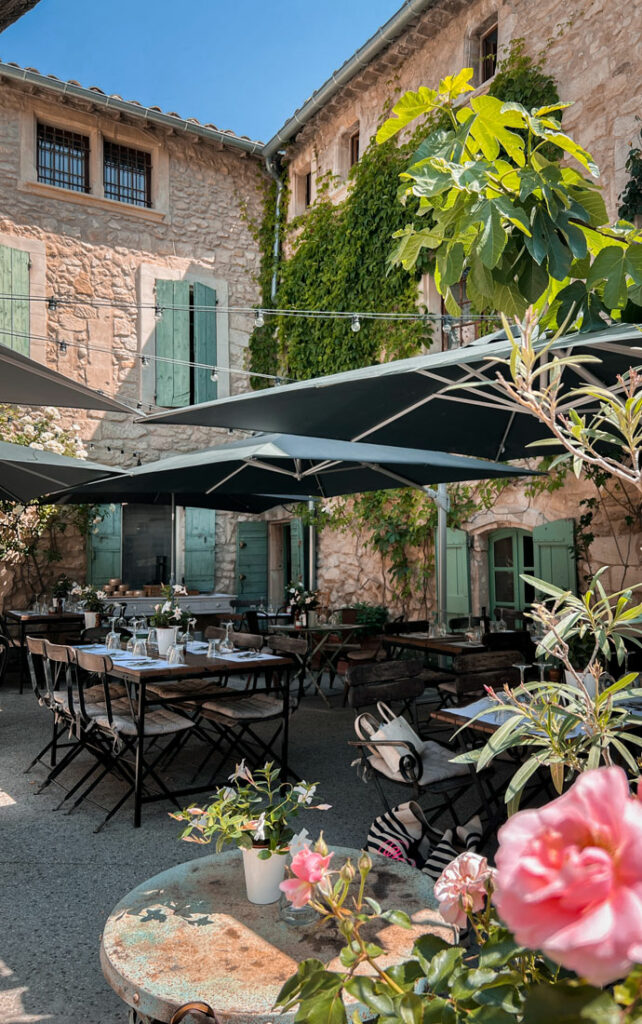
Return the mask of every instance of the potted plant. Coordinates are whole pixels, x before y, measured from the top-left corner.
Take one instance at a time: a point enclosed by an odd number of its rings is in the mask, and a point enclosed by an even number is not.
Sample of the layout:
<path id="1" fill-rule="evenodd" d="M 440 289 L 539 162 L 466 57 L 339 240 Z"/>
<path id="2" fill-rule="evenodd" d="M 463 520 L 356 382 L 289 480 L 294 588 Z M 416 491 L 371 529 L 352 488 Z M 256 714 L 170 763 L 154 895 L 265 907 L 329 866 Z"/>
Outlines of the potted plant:
<path id="1" fill-rule="evenodd" d="M 304 586 L 303 582 L 300 578 L 298 581 L 291 581 L 286 590 L 286 601 L 293 613 L 295 622 L 303 626 L 308 625 L 308 615 L 318 607 L 318 591 L 308 591 Z"/>
<path id="2" fill-rule="evenodd" d="M 150 625 L 156 627 L 159 656 L 166 655 L 170 645 L 175 641 L 179 627 L 185 629 L 191 617 L 189 609 L 182 609 L 178 604 L 178 597 L 187 595 L 187 591 L 184 586 L 177 584 L 167 584 L 162 587 L 162 595 L 165 601 L 155 605 L 154 613 L 149 617 Z"/>
<path id="3" fill-rule="evenodd" d="M 109 607 L 105 604 L 106 592 L 91 585 L 81 587 L 76 583 L 70 592 L 71 596 L 76 596 L 82 601 L 86 628 L 94 628 L 100 625 L 101 616 Z"/>
<path id="4" fill-rule="evenodd" d="M 61 614 L 64 610 L 64 603 L 69 596 L 73 588 L 77 585 L 66 574 L 61 574 L 53 584 L 52 593 L 56 610 Z"/>
<path id="5" fill-rule="evenodd" d="M 367 602 L 357 602 L 352 607 L 356 612 L 355 623 L 364 627 L 354 634 L 355 639 L 359 639 L 362 647 L 377 646 L 377 638 L 382 633 L 383 628 L 389 617 L 388 609 L 384 606 Z"/>
<path id="6" fill-rule="evenodd" d="M 285 869 L 285 856 L 294 833 L 290 823 L 304 809 L 326 810 L 330 805 L 311 804 L 317 786 L 304 781 L 294 784 L 280 782 L 280 774 L 270 761 L 252 773 L 246 766 L 244 759 L 229 778 L 232 785 L 217 788 L 214 801 L 204 808 L 192 806 L 169 816 L 187 823 L 179 838 L 201 844 L 210 843 L 216 836 L 216 852 L 220 852 L 225 844 L 233 844 L 242 851 L 247 893 L 250 903 L 265 904 L 276 902 L 280 895 L 279 885 L 283 881 Z"/>

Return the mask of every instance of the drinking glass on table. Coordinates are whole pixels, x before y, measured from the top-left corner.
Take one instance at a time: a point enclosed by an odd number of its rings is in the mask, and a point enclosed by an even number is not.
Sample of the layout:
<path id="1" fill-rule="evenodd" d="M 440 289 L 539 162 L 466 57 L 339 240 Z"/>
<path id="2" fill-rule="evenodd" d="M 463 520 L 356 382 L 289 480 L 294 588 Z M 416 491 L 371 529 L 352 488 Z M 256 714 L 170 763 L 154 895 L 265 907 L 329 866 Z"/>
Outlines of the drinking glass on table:
<path id="1" fill-rule="evenodd" d="M 532 663 L 519 662 L 521 663 L 516 663 L 511 667 L 517 668 L 520 673 L 520 685 L 523 686 L 525 681 L 525 672 L 527 669 L 532 667 Z"/>
<path id="2" fill-rule="evenodd" d="M 183 645 L 177 644 L 171 644 L 168 650 L 167 657 L 168 662 L 173 665 L 185 665 L 185 657 Z"/>
<path id="3" fill-rule="evenodd" d="M 109 650 L 115 650 L 120 648 L 121 639 L 119 634 L 116 629 L 116 625 L 118 617 L 116 616 L 110 616 L 110 623 L 111 627 L 109 632 L 106 637 L 106 645 Z"/>
<path id="4" fill-rule="evenodd" d="M 156 627 L 152 626 L 149 631 L 147 639 L 147 644 L 148 648 L 158 648 L 158 640 L 157 631 Z"/>
<path id="5" fill-rule="evenodd" d="M 220 647 L 220 651 L 231 652 L 235 649 L 231 637 L 234 624 L 231 620 L 223 624 L 226 632 L 225 638 L 221 642 Z"/>
<path id="6" fill-rule="evenodd" d="M 132 652 L 135 656 L 142 657 L 147 657 L 147 645 L 145 639 L 141 637 L 137 637 L 134 642 Z"/>
<path id="7" fill-rule="evenodd" d="M 207 652 L 207 658 L 215 658 L 219 656 L 220 649 L 220 645 L 221 641 L 217 638 L 214 638 L 209 640 Z"/>

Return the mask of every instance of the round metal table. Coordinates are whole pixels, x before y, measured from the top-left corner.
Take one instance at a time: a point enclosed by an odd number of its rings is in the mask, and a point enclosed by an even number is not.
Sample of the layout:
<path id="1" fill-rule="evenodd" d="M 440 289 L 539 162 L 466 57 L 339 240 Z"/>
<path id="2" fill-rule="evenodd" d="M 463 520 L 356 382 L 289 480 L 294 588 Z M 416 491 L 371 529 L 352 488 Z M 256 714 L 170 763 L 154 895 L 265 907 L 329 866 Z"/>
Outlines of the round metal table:
<path id="1" fill-rule="evenodd" d="M 172 868 L 139 885 L 119 902 L 106 922 L 101 944 L 101 962 L 105 978 L 118 995 L 145 1020 L 167 1022 L 178 1007 L 194 999 L 209 1003 L 221 1024 L 266 1024 L 277 1017 L 272 1008 L 282 986 L 304 958 L 317 957 L 329 966 L 341 970 L 338 954 L 344 942 L 332 924 L 293 927 L 280 920 L 277 903 L 261 907 L 250 903 L 246 898 L 240 850 L 199 858 Z M 453 941 L 453 929 L 437 914 L 431 880 L 416 869 L 376 855 L 366 891 L 388 909 L 405 909 L 415 925 L 411 930 L 385 924 L 371 935 L 386 951 L 387 965 L 407 958 L 416 939 L 427 931 Z M 332 867 L 340 866 L 348 855 L 356 862 L 360 851 L 336 847 Z M 292 1019 L 293 1013 L 278 1019 Z"/>

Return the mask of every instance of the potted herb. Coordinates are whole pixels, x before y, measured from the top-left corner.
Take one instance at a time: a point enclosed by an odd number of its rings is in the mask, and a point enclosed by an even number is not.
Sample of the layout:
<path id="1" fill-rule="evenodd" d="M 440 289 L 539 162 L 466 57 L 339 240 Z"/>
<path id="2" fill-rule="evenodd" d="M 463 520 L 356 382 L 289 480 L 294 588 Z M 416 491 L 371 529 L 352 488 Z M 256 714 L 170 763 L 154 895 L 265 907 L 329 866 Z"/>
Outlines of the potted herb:
<path id="1" fill-rule="evenodd" d="M 64 610 L 64 603 L 69 596 L 73 588 L 77 585 L 66 574 L 61 574 L 53 584 L 52 593 L 56 610 L 61 614 Z"/>
<path id="2" fill-rule="evenodd" d="M 191 612 L 187 609 L 182 609 L 178 603 L 178 598 L 187 595 L 187 591 L 184 586 L 177 584 L 167 584 L 162 587 L 162 595 L 165 601 L 155 605 L 154 613 L 149 617 L 150 625 L 156 627 L 159 656 L 166 654 L 171 644 L 175 642 L 176 636 L 179 628 L 186 628 L 191 617 Z"/>
<path id="3" fill-rule="evenodd" d="M 304 809 L 326 810 L 330 805 L 311 804 L 317 786 L 303 781 L 295 785 L 280 782 L 280 774 L 270 761 L 252 773 L 242 760 L 230 777 L 232 785 L 218 788 L 212 803 L 203 808 L 193 806 L 169 816 L 188 823 L 179 837 L 185 841 L 207 844 L 216 838 L 216 852 L 220 852 L 224 845 L 233 844 L 242 851 L 248 899 L 253 903 L 264 904 L 276 902 L 280 895 L 279 886 L 284 877 L 285 857 L 294 833 L 290 822 Z"/>

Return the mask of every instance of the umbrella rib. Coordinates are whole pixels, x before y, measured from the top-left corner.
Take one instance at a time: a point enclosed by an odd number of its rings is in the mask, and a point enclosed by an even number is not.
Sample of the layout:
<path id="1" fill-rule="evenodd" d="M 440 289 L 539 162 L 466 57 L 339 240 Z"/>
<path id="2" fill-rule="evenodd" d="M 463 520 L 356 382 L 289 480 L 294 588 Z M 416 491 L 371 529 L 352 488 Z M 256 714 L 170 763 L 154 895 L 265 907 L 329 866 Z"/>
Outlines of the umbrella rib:
<path id="1" fill-rule="evenodd" d="M 382 474 L 399 483 L 427 493 L 425 484 L 424 486 L 403 476 L 385 468 L 382 465 L 368 462 L 360 463 L 363 467 Z"/>
<path id="2" fill-rule="evenodd" d="M 58 485 L 64 490 L 68 485 L 68 481 L 61 480 L 58 478 L 43 472 L 42 469 L 33 470 L 23 464 L 20 464 L 20 471 L 36 477 L 42 480 L 46 480 L 50 482 Z"/>
<path id="3" fill-rule="evenodd" d="M 223 485 L 231 479 L 237 475 L 245 469 L 247 464 L 245 462 L 240 466 L 238 467 L 217 483 L 210 488 L 205 491 L 205 494 L 208 495 L 214 492 Z"/>

